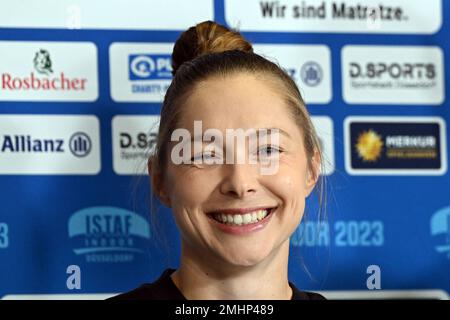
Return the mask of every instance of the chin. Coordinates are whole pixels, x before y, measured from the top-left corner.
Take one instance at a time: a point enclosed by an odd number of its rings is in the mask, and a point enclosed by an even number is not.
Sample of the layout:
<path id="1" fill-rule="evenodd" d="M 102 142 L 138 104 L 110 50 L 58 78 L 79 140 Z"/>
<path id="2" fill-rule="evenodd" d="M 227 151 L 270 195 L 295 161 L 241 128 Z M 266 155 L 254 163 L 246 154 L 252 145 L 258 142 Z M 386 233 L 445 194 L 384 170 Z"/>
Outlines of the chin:
<path id="1" fill-rule="evenodd" d="M 231 265 L 238 267 L 251 267 L 256 265 L 260 263 L 266 259 L 269 256 L 270 252 L 266 252 L 263 250 L 259 251 L 261 252 L 238 252 L 234 254 L 228 254 L 222 258 L 226 261 Z"/>

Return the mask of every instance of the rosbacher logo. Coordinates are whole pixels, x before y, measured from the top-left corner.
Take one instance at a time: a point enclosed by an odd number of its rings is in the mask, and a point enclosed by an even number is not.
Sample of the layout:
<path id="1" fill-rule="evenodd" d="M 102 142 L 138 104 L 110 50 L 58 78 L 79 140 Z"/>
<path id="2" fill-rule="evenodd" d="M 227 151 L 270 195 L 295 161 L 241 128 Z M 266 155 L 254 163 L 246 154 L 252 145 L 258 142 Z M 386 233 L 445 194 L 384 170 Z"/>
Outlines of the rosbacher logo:
<path id="1" fill-rule="evenodd" d="M 59 90 L 63 91 L 68 90 L 78 90 L 82 91 L 86 89 L 86 84 L 88 80 L 85 78 L 69 77 L 62 71 L 55 75 L 52 68 L 52 63 L 49 52 L 45 49 L 41 49 L 36 52 L 33 61 L 35 71 L 31 71 L 27 77 L 15 76 L 7 72 L 1 74 L 1 88 L 4 90 L 20 90 L 24 91 L 31 90 Z"/>
<path id="2" fill-rule="evenodd" d="M 0 49 L 2 56 L 0 63 L 0 100 L 60 100 L 92 101 L 96 99 L 98 95 L 96 48 L 93 44 L 87 43 L 36 42 L 0 42 Z"/>

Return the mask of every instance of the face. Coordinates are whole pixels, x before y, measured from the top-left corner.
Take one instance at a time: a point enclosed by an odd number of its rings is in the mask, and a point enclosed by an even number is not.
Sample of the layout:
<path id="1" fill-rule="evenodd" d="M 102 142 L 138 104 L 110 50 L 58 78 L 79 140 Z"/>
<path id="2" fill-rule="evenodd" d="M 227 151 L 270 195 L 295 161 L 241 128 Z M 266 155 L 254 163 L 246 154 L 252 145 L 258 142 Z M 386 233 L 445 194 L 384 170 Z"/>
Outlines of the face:
<path id="1" fill-rule="evenodd" d="M 190 164 L 174 164 L 169 157 L 160 194 L 165 204 L 171 207 L 185 246 L 196 252 L 199 256 L 219 262 L 224 265 L 245 266 L 253 266 L 271 257 L 285 244 L 300 222 L 304 212 L 306 198 L 314 187 L 315 181 L 308 173 L 307 157 L 304 149 L 302 131 L 290 116 L 286 105 L 277 90 L 251 75 L 240 74 L 222 78 L 215 78 L 207 80 L 196 87 L 183 106 L 183 112 L 180 127 L 188 129 L 194 137 L 194 121 L 202 121 L 202 131 L 212 128 L 222 131 L 224 138 L 227 129 L 246 129 L 276 128 L 281 129 L 277 145 L 271 144 L 271 152 L 278 153 L 278 166 L 274 174 L 262 175 L 258 163 L 250 163 L 247 157 L 245 163 L 200 165 Z M 246 219 L 246 212 L 254 219 L 254 212 L 257 218 L 249 223 L 239 222 Z M 260 146 L 259 151 L 267 153 L 267 146 Z M 254 209 L 264 209 L 269 208 L 266 212 L 257 213 Z M 265 218 L 259 219 L 263 213 L 269 213 Z M 223 217 L 227 222 L 219 221 Z"/>

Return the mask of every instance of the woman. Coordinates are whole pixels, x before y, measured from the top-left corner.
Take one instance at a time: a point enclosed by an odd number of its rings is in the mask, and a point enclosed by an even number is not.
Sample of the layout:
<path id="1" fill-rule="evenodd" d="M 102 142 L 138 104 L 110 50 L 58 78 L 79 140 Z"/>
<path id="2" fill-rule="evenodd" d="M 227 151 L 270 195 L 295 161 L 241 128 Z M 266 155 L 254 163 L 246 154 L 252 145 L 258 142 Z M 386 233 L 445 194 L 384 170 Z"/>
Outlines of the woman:
<path id="1" fill-rule="evenodd" d="M 174 78 L 163 103 L 156 151 L 148 163 L 154 192 L 162 203 L 171 208 L 182 238 L 181 263 L 177 270 L 167 269 L 157 281 L 116 297 L 121 299 L 324 299 L 318 294 L 300 291 L 288 279 L 289 239 L 302 219 L 306 199 L 316 185 L 320 173 L 321 155 L 318 140 L 298 89 L 292 79 L 277 65 L 254 53 L 251 45 L 240 34 L 208 20 L 193 27 L 182 34 L 175 44 L 172 57 Z M 257 134 L 249 137 L 269 137 L 271 142 L 265 145 L 258 144 L 257 149 L 241 144 L 233 149 L 227 139 L 220 144 L 226 151 L 210 146 L 226 136 L 227 130 L 254 129 Z M 212 159 L 223 159 L 244 149 L 248 152 L 244 162 L 207 162 Z M 216 135 L 213 139 L 197 141 L 199 122 L 203 131 L 212 130 Z M 180 137 L 185 133 L 193 138 L 182 142 L 192 148 L 180 149 Z M 272 164 L 272 171 L 262 172 L 263 162 Z"/>

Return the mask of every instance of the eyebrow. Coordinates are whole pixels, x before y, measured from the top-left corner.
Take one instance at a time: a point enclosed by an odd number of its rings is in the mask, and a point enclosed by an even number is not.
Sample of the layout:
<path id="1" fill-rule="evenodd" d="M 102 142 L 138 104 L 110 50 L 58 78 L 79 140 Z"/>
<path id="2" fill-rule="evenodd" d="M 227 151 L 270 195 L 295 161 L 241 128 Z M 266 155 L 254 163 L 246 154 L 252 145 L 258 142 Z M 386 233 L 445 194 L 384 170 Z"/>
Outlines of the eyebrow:
<path id="1" fill-rule="evenodd" d="M 261 128 L 256 130 L 265 130 L 271 132 L 273 130 L 277 130 L 282 134 L 289 138 L 290 140 L 291 138 L 291 137 L 288 132 L 287 132 L 284 130 L 280 128 Z"/>
<path id="2" fill-rule="evenodd" d="M 280 128 L 277 128 L 274 127 L 270 128 L 259 128 L 255 129 L 258 134 L 258 136 L 261 131 L 265 133 L 267 132 L 272 133 L 272 131 L 278 130 L 279 132 L 280 133 L 286 136 L 287 138 L 292 139 L 292 138 L 289 134 L 289 133 L 284 130 Z M 191 137 L 191 142 L 197 140 L 197 141 L 201 141 L 204 143 L 210 142 L 208 141 L 203 141 L 203 136 L 204 133 L 201 134 L 203 135 L 192 136 Z M 250 130 L 249 129 L 245 129 L 248 130 Z M 253 128 L 249 128 L 251 129 Z"/>

